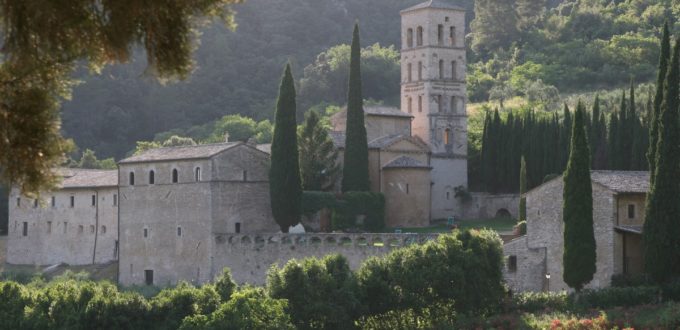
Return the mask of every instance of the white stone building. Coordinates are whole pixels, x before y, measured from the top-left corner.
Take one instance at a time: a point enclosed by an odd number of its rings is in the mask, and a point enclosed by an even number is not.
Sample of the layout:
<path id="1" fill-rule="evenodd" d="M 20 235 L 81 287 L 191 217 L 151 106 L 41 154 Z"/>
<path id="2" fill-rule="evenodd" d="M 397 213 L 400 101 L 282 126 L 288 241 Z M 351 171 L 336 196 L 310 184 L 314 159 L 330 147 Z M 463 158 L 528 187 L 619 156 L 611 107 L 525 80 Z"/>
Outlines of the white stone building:
<path id="1" fill-rule="evenodd" d="M 649 189 L 649 173 L 632 171 L 591 171 L 593 198 L 593 218 L 596 243 L 596 272 L 593 279 L 585 288 L 602 288 L 610 285 L 612 276 L 619 274 L 638 275 L 642 273 L 644 262 L 642 258 L 642 229 L 644 222 L 646 194 Z M 556 291 L 567 290 L 568 286 L 564 283 L 562 259 L 564 246 L 562 209 L 563 205 L 563 180 L 561 176 L 541 185 L 526 193 L 527 209 L 527 234 L 504 245 L 504 254 L 506 258 L 504 277 L 509 286 L 516 291 Z"/>
<path id="2" fill-rule="evenodd" d="M 61 263 L 80 265 L 109 262 L 117 259 L 118 249 L 118 203 L 117 170 L 107 170 L 59 169 L 63 180 L 57 191 L 41 193 L 39 199 L 32 199 L 22 196 L 16 188 L 11 190 L 9 198 L 9 230 L 7 262 L 13 264 L 50 265 Z"/>

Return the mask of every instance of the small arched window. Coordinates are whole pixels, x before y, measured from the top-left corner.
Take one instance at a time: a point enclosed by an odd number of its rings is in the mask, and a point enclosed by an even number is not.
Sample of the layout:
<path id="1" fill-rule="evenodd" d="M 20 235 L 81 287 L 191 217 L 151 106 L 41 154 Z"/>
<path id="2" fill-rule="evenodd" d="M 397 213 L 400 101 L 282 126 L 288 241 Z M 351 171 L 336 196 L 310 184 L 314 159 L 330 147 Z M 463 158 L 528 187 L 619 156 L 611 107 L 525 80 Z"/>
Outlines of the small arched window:
<path id="1" fill-rule="evenodd" d="M 418 62 L 418 79 L 420 82 L 423 78 L 422 77 L 423 70 L 423 66 L 422 62 Z"/>
<path id="2" fill-rule="evenodd" d="M 451 64 L 451 79 L 453 80 L 457 80 L 457 63 L 456 61 L 452 61 Z"/>
<path id="3" fill-rule="evenodd" d="M 407 81 L 410 82 L 412 81 L 412 65 L 413 64 L 409 63 L 407 65 Z"/>
<path id="4" fill-rule="evenodd" d="M 442 95 L 437 95 L 438 108 L 438 112 L 443 112 L 443 100 Z"/>
<path id="5" fill-rule="evenodd" d="M 439 77 L 440 79 L 444 79 L 444 60 L 440 60 L 439 63 Z"/>
<path id="6" fill-rule="evenodd" d="M 449 38 L 450 44 L 451 46 L 455 46 L 456 42 L 455 33 L 456 35 L 456 30 L 454 26 L 451 26 L 450 29 L 450 34 Z"/>
<path id="7" fill-rule="evenodd" d="M 130 172 L 129 175 L 129 185 L 133 186 L 135 183 L 135 177 L 134 172 Z"/>
<path id="8" fill-rule="evenodd" d="M 197 182 L 201 181 L 201 168 L 199 167 L 198 166 L 195 170 L 195 181 Z"/>
<path id="9" fill-rule="evenodd" d="M 173 169 L 172 174 L 172 183 L 177 183 L 178 181 L 178 171 L 177 169 Z"/>
<path id="10" fill-rule="evenodd" d="M 437 31 L 438 41 L 438 45 L 443 45 L 444 35 L 444 28 L 442 24 L 439 24 L 438 27 Z"/>
<path id="11" fill-rule="evenodd" d="M 420 25 L 419 27 L 418 25 L 417 30 L 416 45 L 418 46 L 422 46 L 423 44 L 423 29 Z"/>
<path id="12" fill-rule="evenodd" d="M 407 48 L 412 48 L 413 46 L 413 29 L 411 28 L 410 27 L 407 31 Z"/>
<path id="13" fill-rule="evenodd" d="M 455 96 L 451 96 L 450 103 L 450 112 L 455 113 L 456 113 L 457 107 L 456 101 L 457 103 L 457 101 Z"/>
<path id="14" fill-rule="evenodd" d="M 154 183 L 155 185 L 155 173 L 152 169 L 149 173 L 149 184 L 153 185 Z"/>
<path id="15" fill-rule="evenodd" d="M 407 105 L 408 113 L 412 113 L 412 99 L 411 97 L 407 97 Z"/>
<path id="16" fill-rule="evenodd" d="M 420 94 L 418 97 L 418 112 L 422 112 L 422 97 Z"/>
<path id="17" fill-rule="evenodd" d="M 445 145 L 449 145 L 450 143 L 450 129 L 448 128 L 447 127 L 444 131 L 444 137 L 443 135 Z"/>

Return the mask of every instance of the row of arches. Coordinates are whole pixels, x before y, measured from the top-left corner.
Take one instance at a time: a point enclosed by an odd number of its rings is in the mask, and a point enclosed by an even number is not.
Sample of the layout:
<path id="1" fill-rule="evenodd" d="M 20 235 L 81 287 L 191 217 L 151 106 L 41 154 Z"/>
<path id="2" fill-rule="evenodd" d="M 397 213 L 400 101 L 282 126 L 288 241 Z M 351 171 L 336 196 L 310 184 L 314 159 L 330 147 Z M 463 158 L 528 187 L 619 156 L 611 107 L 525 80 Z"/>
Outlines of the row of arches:
<path id="1" fill-rule="evenodd" d="M 444 60 L 439 60 L 438 67 L 438 78 L 442 80 L 446 79 L 455 80 L 459 80 L 457 66 L 458 68 L 458 62 L 454 60 L 455 61 L 450 61 L 449 70 L 446 70 L 446 64 Z M 423 71 L 424 67 L 422 61 L 417 62 L 417 77 L 418 81 L 423 81 Z M 407 63 L 407 81 L 412 83 L 413 79 L 413 67 L 412 63 Z"/>
<path id="2" fill-rule="evenodd" d="M 438 109 L 437 109 L 439 113 L 447 113 L 445 112 L 456 113 L 458 110 L 458 98 L 455 96 L 450 96 L 449 105 L 447 108 L 445 105 L 444 96 L 440 94 L 435 96 L 436 98 Z M 413 113 L 413 98 L 407 95 L 407 113 Z M 422 95 L 418 95 L 417 100 L 417 109 L 419 113 L 423 111 L 423 99 Z"/>
<path id="3" fill-rule="evenodd" d="M 195 182 L 201 182 L 201 168 L 197 166 L 194 170 L 194 178 Z M 148 176 L 148 184 L 152 185 L 155 184 L 155 170 L 150 170 Z M 172 169 L 172 183 L 178 183 L 179 173 L 178 169 Z M 135 183 L 135 171 L 130 171 L 129 174 L 129 185 L 134 187 Z"/>
<path id="4" fill-rule="evenodd" d="M 424 34 L 424 30 L 422 26 L 418 26 L 415 31 L 415 47 L 423 46 L 424 39 L 423 34 Z M 445 45 L 445 41 L 444 24 L 437 24 L 437 45 L 441 46 Z M 456 46 L 456 26 L 449 26 L 448 43 L 449 46 Z M 413 28 L 408 28 L 407 31 L 406 42 L 407 48 L 414 48 L 414 32 Z"/>

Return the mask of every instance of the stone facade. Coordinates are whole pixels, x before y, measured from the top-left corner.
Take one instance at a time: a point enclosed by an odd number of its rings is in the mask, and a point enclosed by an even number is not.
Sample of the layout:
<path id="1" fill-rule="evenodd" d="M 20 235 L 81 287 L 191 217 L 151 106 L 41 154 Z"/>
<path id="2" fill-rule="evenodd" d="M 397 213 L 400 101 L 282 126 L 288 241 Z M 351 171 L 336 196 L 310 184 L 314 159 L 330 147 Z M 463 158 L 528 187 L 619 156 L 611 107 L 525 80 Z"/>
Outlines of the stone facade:
<path id="1" fill-rule="evenodd" d="M 471 198 L 469 201 L 462 203 L 462 217 L 465 219 L 486 219 L 509 214 L 513 218 L 519 218 L 519 202 L 520 198 L 519 194 L 500 194 L 478 193 L 470 193 Z"/>
<path id="2" fill-rule="evenodd" d="M 213 242 L 210 238 L 216 233 L 239 233 L 276 232 L 278 228 L 271 215 L 268 182 L 269 155 L 245 143 L 225 143 L 214 145 L 159 149 L 150 154 L 144 154 L 123 160 L 119 163 L 120 181 L 120 240 L 121 248 L 119 272 L 119 282 L 126 285 L 149 283 L 165 285 L 184 280 L 200 283 L 212 280 L 213 258 Z M 173 158 L 173 153 L 182 154 Z"/>
<path id="3" fill-rule="evenodd" d="M 11 190 L 9 200 L 9 235 L 7 253 L 7 262 L 11 264 L 42 265 L 50 265 L 64 263 L 71 265 L 81 265 L 110 262 L 117 259 L 118 255 L 118 190 L 116 186 L 117 171 L 66 169 L 58 170 L 64 179 L 61 186 L 53 192 L 41 192 L 39 199 L 32 199 L 20 194 L 19 190 L 15 188 Z"/>
<path id="4" fill-rule="evenodd" d="M 526 193 L 527 203 L 527 234 L 504 245 L 506 264 L 504 275 L 506 280 L 515 291 L 535 291 L 544 290 L 557 291 L 570 289 L 563 280 L 562 256 L 563 252 L 563 224 L 562 215 L 563 193 L 563 177 L 558 177 Z M 625 273 L 623 263 L 633 257 L 639 258 L 641 246 L 630 243 L 627 252 L 623 250 L 624 233 L 622 231 L 620 208 L 632 204 L 640 207 L 635 214 L 644 214 L 644 201 L 648 187 L 648 174 L 644 172 L 592 171 L 594 233 L 596 240 L 596 272 L 593 279 L 585 288 L 602 288 L 610 285 L 611 277 L 616 274 Z M 642 220 L 638 217 L 637 237 L 639 242 Z M 625 185 L 613 185 L 623 181 Z M 546 280 L 546 274 L 550 274 L 550 279 Z"/>

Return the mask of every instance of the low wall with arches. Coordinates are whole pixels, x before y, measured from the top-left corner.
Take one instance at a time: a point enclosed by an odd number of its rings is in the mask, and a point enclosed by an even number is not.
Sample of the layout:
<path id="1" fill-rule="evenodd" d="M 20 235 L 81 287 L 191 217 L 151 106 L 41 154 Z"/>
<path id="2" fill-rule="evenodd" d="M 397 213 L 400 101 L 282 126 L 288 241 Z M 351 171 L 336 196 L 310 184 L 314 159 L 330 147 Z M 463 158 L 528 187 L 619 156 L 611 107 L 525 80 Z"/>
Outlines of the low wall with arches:
<path id="1" fill-rule="evenodd" d="M 438 234 L 375 234 L 371 233 L 351 234 L 219 234 L 214 235 L 213 264 L 213 277 L 219 274 L 224 267 L 230 267 L 234 279 L 238 284 L 248 283 L 262 286 L 266 280 L 266 274 L 272 263 L 281 266 L 291 259 L 302 259 L 308 257 L 322 257 L 326 255 L 336 253 L 341 254 L 347 258 L 351 269 L 356 270 L 364 260 L 372 256 L 381 256 L 394 249 L 413 244 L 420 244 L 436 238 Z"/>
<path id="2" fill-rule="evenodd" d="M 461 216 L 466 219 L 486 219 L 498 216 L 509 216 L 513 218 L 517 218 L 519 214 L 519 194 L 499 194 L 479 193 L 475 192 L 470 194 L 470 199 L 461 204 L 462 208 Z"/>

